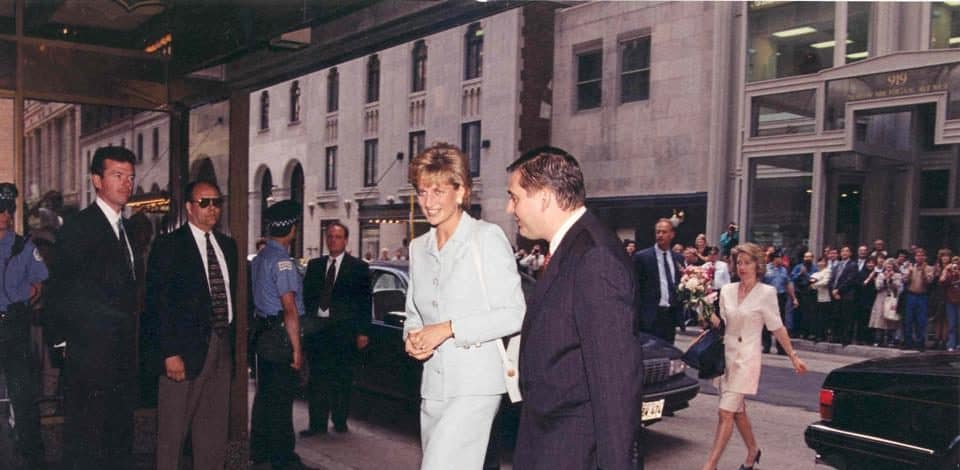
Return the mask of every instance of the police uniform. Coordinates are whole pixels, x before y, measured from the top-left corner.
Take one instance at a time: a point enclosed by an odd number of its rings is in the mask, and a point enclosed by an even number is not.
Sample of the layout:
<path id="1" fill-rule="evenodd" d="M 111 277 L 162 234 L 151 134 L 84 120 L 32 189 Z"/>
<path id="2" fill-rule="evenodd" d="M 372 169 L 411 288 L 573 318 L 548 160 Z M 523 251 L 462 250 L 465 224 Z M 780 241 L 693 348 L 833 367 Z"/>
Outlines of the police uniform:
<path id="1" fill-rule="evenodd" d="M 300 468 L 299 459 L 294 451 L 295 443 L 292 418 L 293 402 L 299 381 L 298 372 L 290 366 L 290 361 L 275 362 L 258 355 L 258 387 L 252 410 L 251 437 L 251 456 L 254 463 L 269 462 L 276 468 Z M 275 328 L 283 328 L 283 308 L 280 296 L 293 291 L 298 315 L 303 316 L 302 278 L 297 268 L 297 262 L 289 256 L 288 249 L 271 238 L 250 264 L 255 314 L 255 328 L 260 332 Z M 293 201 L 282 201 L 269 208 L 265 215 L 272 227 L 288 227 L 297 223 L 301 212 L 300 205 Z"/>
<path id="2" fill-rule="evenodd" d="M 30 353 L 30 322 L 32 309 L 29 304 L 32 286 L 47 279 L 48 271 L 37 249 L 32 242 L 17 236 L 13 229 L 17 192 L 16 187 L 10 183 L 0 183 L 0 205 L 10 216 L 10 225 L 0 240 L 0 367 L 4 375 L 16 418 L 17 441 L 24 460 L 24 468 L 40 468 L 43 464 L 43 447 L 40 433 L 39 412 L 35 402 L 39 392 L 38 374 Z"/>

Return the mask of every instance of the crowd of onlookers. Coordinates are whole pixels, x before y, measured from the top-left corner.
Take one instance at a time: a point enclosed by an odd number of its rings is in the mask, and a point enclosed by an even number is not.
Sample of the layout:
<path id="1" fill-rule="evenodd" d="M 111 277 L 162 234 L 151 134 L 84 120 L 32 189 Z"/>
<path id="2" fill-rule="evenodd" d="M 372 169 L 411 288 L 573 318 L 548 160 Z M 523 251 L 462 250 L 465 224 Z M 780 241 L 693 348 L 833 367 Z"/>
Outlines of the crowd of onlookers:
<path id="1" fill-rule="evenodd" d="M 768 265 L 762 281 L 776 288 L 782 316 L 792 337 L 820 341 L 924 350 L 928 347 L 953 351 L 958 348 L 960 316 L 960 258 L 947 248 L 939 249 L 932 258 L 922 246 L 888 252 L 884 241 L 878 239 L 870 246 L 827 246 L 818 254 L 799 249 L 793 257 L 773 246 L 766 247 Z M 683 266 L 705 266 L 710 270 L 714 291 L 737 279 L 733 251 L 739 240 L 738 228 L 732 222 L 716 246 L 709 246 L 705 234 L 699 234 L 690 247 L 675 243 L 671 250 L 682 257 Z M 536 243 L 529 251 L 522 249 L 516 251 L 517 264 L 522 272 L 536 277 L 549 261 L 549 255 Z M 625 251 L 632 257 L 638 250 L 636 242 L 628 239 L 623 242 Z M 692 323 L 695 316 L 687 312 L 685 324 Z M 768 352 L 773 344 L 765 339 L 764 350 Z"/>
<path id="2" fill-rule="evenodd" d="M 808 251 L 799 253 L 793 258 L 773 246 L 766 247 L 768 264 L 762 281 L 777 288 L 781 312 L 792 337 L 822 341 L 924 350 L 928 347 L 953 351 L 957 349 L 958 321 L 960 314 L 960 256 L 955 256 L 950 249 L 940 249 L 932 259 L 925 248 L 915 246 L 889 253 L 883 240 L 875 240 L 872 247 L 826 246 L 818 256 Z M 730 274 L 714 276 L 714 288 L 718 289 L 732 278 L 736 280 L 735 270 L 731 273 L 727 265 L 735 254 L 717 247 L 706 246 L 706 236 L 700 234 L 690 248 L 675 244 L 673 250 L 683 256 L 684 262 L 690 265 L 713 264 L 713 272 Z M 631 243 L 629 239 L 624 245 L 629 253 Z"/>

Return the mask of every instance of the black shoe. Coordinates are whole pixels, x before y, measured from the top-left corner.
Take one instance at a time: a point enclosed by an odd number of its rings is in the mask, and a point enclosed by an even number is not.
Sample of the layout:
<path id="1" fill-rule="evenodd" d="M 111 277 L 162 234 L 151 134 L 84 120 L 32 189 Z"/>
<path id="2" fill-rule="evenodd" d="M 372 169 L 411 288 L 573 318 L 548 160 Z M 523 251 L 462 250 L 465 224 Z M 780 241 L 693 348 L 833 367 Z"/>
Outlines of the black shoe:
<path id="1" fill-rule="evenodd" d="M 770 352 L 770 348 L 764 348 L 762 352 L 765 354 L 769 354 Z"/>
<path id="2" fill-rule="evenodd" d="M 776 355 L 785 356 L 787 355 L 786 351 L 782 350 L 778 350 Z"/>
<path id="3" fill-rule="evenodd" d="M 345 422 L 341 424 L 335 424 L 334 427 L 334 431 L 338 433 L 346 433 L 348 432 L 348 428 Z"/>
<path id="4" fill-rule="evenodd" d="M 305 438 L 311 437 L 319 435 L 323 435 L 327 434 L 327 431 L 324 427 L 319 429 L 307 429 L 299 432 L 300 437 Z"/>
<path id="5" fill-rule="evenodd" d="M 744 465 L 740 465 L 739 470 L 753 470 L 755 465 L 759 463 L 762 451 L 758 449 L 756 457 L 755 457 L 753 465 L 752 465 L 748 467 Z"/>

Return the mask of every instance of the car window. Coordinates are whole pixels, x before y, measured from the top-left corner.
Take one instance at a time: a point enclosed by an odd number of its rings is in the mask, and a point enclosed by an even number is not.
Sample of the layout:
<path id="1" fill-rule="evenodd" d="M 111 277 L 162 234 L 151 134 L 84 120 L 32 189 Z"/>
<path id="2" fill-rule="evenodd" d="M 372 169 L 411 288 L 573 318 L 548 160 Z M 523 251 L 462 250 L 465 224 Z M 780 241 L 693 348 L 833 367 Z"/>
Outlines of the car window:
<path id="1" fill-rule="evenodd" d="M 384 321 L 388 313 L 393 312 L 405 312 L 405 286 L 401 278 L 397 275 L 393 273 L 385 271 L 373 272 L 372 292 L 373 314 L 376 321 Z"/>

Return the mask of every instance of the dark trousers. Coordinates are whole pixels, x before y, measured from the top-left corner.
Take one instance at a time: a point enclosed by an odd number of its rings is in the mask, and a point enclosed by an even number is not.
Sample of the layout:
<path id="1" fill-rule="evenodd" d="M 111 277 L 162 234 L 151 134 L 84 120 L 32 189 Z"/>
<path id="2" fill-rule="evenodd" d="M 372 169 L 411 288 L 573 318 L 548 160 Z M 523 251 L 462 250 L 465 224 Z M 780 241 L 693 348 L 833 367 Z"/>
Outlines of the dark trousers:
<path id="1" fill-rule="evenodd" d="M 799 307 L 794 309 L 793 314 L 793 319 L 794 333 L 799 337 L 803 337 L 812 334 L 812 320 L 815 315 L 815 311 L 817 306 L 816 292 L 809 289 L 803 289 L 798 296 Z"/>
<path id="2" fill-rule="evenodd" d="M 904 346 L 909 347 L 916 347 L 922 350 L 925 349 L 928 321 L 928 295 L 924 294 L 915 294 L 907 291 L 906 296 L 906 313 L 903 325 L 904 341 Z"/>
<path id="3" fill-rule="evenodd" d="M 829 319 L 832 312 L 832 302 L 816 302 L 815 307 L 812 311 L 812 316 L 810 319 L 810 335 L 814 337 L 815 340 L 820 341 L 826 337 L 827 321 Z"/>
<path id="4" fill-rule="evenodd" d="M 134 430 L 134 410 L 136 405 L 138 387 L 134 363 L 133 338 L 134 324 L 130 321 L 100 325 L 104 330 L 99 336 L 90 330 L 69 340 L 64 375 L 65 382 L 64 393 L 65 422 L 64 433 L 66 445 L 65 468 L 80 470 L 94 469 L 99 470 L 112 469 L 127 470 L 135 467 L 132 456 L 132 445 Z"/>
<path id="5" fill-rule="evenodd" d="M 674 344 L 676 333 L 676 319 L 677 313 L 675 308 L 669 307 L 658 307 L 656 316 L 654 322 L 652 334 L 671 344 Z"/>
<path id="6" fill-rule="evenodd" d="M 764 352 L 769 352 L 773 342 L 776 342 L 776 348 L 778 353 L 782 354 L 786 353 L 779 341 L 774 340 L 770 331 L 765 326 L 762 331 L 762 344 Z M 786 293 L 777 293 L 780 320 L 785 323 L 785 313 L 786 303 L 788 296 Z"/>
<path id="7" fill-rule="evenodd" d="M 293 426 L 292 408 L 298 382 L 298 373 L 287 363 L 275 363 L 258 358 L 258 383 L 252 411 L 251 436 L 250 452 L 253 462 L 269 462 L 280 468 L 299 460 L 294 451 L 295 441 Z"/>
<path id="8" fill-rule="evenodd" d="M 0 329 L 7 329 L 1 335 L 5 338 L 0 340 L 0 369 L 3 373 L 16 420 L 15 432 L 18 452 L 24 457 L 25 468 L 37 468 L 42 465 L 44 453 L 40 430 L 39 413 L 36 403 L 38 392 L 38 376 L 30 352 L 30 339 L 29 320 L 10 325 L 0 322 Z"/>
<path id="9" fill-rule="evenodd" d="M 344 428 L 346 424 L 351 397 L 353 374 L 353 365 L 356 354 L 356 335 L 351 325 L 345 323 L 329 325 L 305 341 L 310 375 L 308 385 L 309 418 L 309 429 L 317 431 L 326 430 L 328 418 L 332 418 L 335 427 Z"/>
<path id="10" fill-rule="evenodd" d="M 834 340 L 846 345 L 851 343 L 855 330 L 859 309 L 860 311 L 859 303 L 852 299 L 842 298 L 837 302 L 838 306 L 838 310 L 837 329 L 834 334 Z"/>

